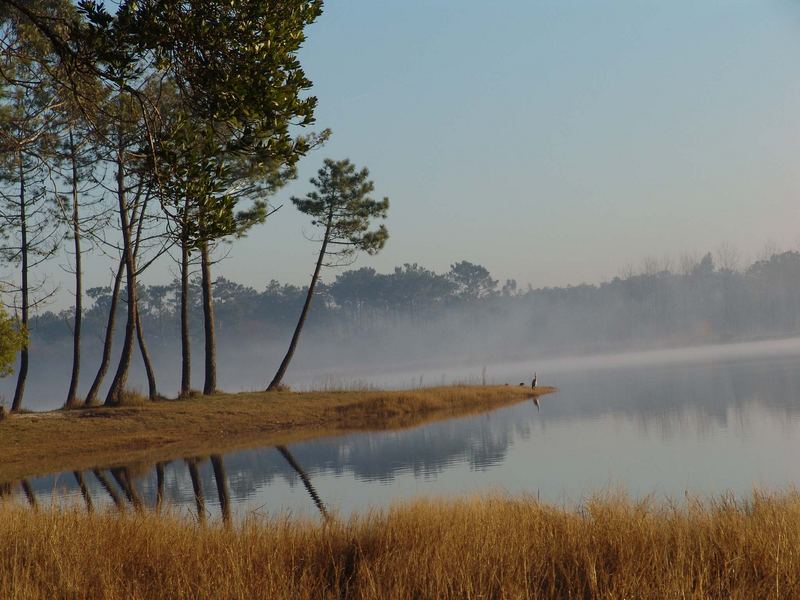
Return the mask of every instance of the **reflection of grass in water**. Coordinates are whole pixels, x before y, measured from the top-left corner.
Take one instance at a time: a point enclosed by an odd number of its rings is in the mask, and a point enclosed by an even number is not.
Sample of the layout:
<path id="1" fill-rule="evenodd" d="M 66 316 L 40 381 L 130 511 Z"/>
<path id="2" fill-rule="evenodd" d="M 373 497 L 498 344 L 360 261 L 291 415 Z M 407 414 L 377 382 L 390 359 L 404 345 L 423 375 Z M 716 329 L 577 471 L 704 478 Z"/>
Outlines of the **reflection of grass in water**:
<path id="1" fill-rule="evenodd" d="M 337 391 L 219 394 L 215 396 L 160 402 L 145 401 L 113 408 L 97 408 L 15 415 L 0 424 L 0 481 L 11 481 L 38 474 L 89 469 L 101 465 L 119 465 L 140 462 L 151 463 L 185 456 L 202 456 L 255 446 L 276 445 L 349 431 L 403 428 L 442 418 L 467 414 L 511 404 L 530 396 L 531 390 L 500 386 L 450 387 L 400 391 Z M 541 388 L 540 393 L 549 393 L 553 388 Z"/>
<path id="2" fill-rule="evenodd" d="M 586 502 L 578 512 L 540 504 L 532 498 L 488 498 L 443 502 L 423 501 L 327 524 L 281 518 L 252 520 L 229 529 L 215 523 L 202 528 L 185 519 L 129 512 L 121 518 L 107 511 L 88 516 L 79 512 L 31 511 L 12 506 L 0 507 L 0 597 L 31 598 L 57 597 L 152 598 L 314 598 L 495 597 L 734 598 L 800 597 L 800 496 L 796 492 L 770 497 L 757 495 L 745 504 L 729 500 L 691 501 L 683 507 L 611 496 Z"/>

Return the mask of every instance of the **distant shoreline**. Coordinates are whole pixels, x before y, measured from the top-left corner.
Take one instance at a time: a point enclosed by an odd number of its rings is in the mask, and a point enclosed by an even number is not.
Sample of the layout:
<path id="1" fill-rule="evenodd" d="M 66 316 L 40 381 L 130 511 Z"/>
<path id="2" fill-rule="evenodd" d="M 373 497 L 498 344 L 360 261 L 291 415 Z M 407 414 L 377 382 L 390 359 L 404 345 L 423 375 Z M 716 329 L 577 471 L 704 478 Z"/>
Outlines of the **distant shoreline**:
<path id="1" fill-rule="evenodd" d="M 59 472 L 122 464 L 168 460 L 181 456 L 204 455 L 260 446 L 281 444 L 355 431 L 397 429 L 505 406 L 556 391 L 551 387 L 489 386 L 449 386 L 405 391 L 356 391 L 244 393 L 142 403 L 112 408 L 99 407 L 67 411 L 63 410 L 15 415 L 0 422 L 0 453 L 4 458 L 0 468 L 0 482 L 11 482 L 25 478 Z"/>

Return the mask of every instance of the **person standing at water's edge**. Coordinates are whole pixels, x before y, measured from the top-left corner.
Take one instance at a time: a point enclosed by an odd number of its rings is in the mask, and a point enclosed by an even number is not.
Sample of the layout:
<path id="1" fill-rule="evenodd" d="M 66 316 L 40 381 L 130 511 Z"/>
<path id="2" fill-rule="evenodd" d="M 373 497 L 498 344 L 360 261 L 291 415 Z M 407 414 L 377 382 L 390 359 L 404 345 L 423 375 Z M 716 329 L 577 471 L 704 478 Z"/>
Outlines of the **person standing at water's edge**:
<path id="1" fill-rule="evenodd" d="M 531 388 L 535 388 L 537 384 L 537 375 L 535 372 L 532 380 Z"/>

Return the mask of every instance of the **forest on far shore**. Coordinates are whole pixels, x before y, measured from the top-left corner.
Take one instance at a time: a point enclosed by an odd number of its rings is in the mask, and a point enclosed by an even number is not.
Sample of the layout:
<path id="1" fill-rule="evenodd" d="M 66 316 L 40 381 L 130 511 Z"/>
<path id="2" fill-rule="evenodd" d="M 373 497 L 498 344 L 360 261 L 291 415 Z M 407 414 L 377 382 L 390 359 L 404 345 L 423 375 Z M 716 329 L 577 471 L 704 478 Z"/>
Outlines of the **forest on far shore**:
<path id="1" fill-rule="evenodd" d="M 438 273 L 417 264 L 406 264 L 384 274 L 367 267 L 346 270 L 318 285 L 308 324 L 309 337 L 336 343 L 347 342 L 357 354 L 358 346 L 365 345 L 363 360 L 369 362 L 394 348 L 393 359 L 404 353 L 422 359 L 444 352 L 452 359 L 533 355 L 546 351 L 548 355 L 635 347 L 694 344 L 800 333 L 800 251 L 777 253 L 741 269 L 717 266 L 711 253 L 674 271 L 645 262 L 643 269 L 603 283 L 547 288 L 520 288 L 514 280 L 497 281 L 484 266 L 462 261 L 454 264 L 448 272 Z M 213 287 L 220 340 L 240 347 L 244 342 L 285 345 L 301 309 L 308 288 L 271 281 L 260 290 L 219 277 Z M 164 285 L 140 285 L 139 296 L 141 319 L 155 349 L 173 347 L 180 327 L 180 280 Z M 59 312 L 45 311 L 31 319 L 31 347 L 46 345 L 49 350 L 71 343 L 72 309 Z M 83 314 L 87 345 L 99 344 L 107 321 L 111 289 L 99 287 L 87 290 L 92 302 Z M 202 310 L 199 278 L 192 281 L 192 342 L 202 343 Z M 366 341 L 383 342 L 383 350 L 369 347 Z"/>

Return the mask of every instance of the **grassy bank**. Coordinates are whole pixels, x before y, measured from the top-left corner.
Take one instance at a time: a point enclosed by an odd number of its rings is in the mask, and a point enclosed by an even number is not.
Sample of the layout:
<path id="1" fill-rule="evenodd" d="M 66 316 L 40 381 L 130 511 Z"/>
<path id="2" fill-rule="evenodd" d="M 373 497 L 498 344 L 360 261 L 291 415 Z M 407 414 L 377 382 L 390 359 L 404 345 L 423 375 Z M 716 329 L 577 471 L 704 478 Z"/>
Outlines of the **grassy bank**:
<path id="1" fill-rule="evenodd" d="M 205 455 L 260 445 L 282 444 L 341 432 L 409 427 L 431 420 L 472 413 L 518 402 L 532 395 L 532 389 L 509 386 L 452 386 L 408 391 L 341 391 L 297 393 L 285 392 L 226 394 L 182 400 L 143 403 L 139 405 L 16 415 L 0 422 L 0 482 L 59 471 L 78 470 L 107 465 L 167 460 L 180 456 Z M 536 394 L 550 393 L 554 388 L 537 388 Z"/>
<path id="2" fill-rule="evenodd" d="M 437 503 L 420 502 L 330 525 L 282 520 L 246 523 L 228 530 L 220 526 L 199 527 L 188 521 L 149 514 L 127 515 L 39 512 L 0 506 L 0 597 L 14 599 L 39 598 L 449 598 L 521 598 L 526 597 L 633 598 L 800 598 L 800 495 L 793 493 L 777 497 L 756 497 L 745 505 L 722 501 L 689 504 L 689 509 L 635 502 L 617 498 L 589 502 L 578 512 L 541 505 L 532 499 L 489 498 Z"/>

